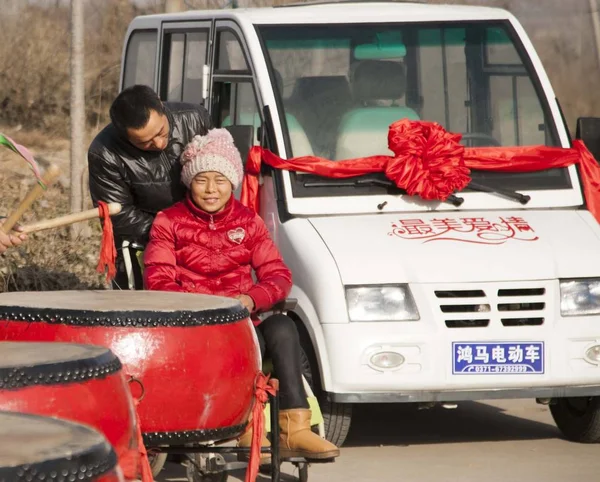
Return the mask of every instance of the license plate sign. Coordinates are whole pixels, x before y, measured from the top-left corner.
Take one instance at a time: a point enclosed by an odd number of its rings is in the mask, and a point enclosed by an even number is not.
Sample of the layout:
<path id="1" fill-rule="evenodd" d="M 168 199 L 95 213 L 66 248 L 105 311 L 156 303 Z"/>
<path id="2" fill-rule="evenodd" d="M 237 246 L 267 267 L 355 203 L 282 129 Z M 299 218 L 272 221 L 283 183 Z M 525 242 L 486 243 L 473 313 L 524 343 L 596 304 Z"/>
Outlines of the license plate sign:
<path id="1" fill-rule="evenodd" d="M 544 342 L 453 342 L 453 374 L 464 375 L 501 374 L 544 374 Z"/>

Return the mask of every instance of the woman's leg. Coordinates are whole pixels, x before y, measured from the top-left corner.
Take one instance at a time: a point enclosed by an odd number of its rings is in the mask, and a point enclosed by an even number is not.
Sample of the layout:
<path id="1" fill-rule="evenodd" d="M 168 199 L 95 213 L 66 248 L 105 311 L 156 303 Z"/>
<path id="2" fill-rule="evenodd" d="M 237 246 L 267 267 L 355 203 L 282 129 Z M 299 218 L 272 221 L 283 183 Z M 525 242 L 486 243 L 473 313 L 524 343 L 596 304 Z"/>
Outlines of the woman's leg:
<path id="1" fill-rule="evenodd" d="M 282 410 L 297 408 L 309 409 L 309 406 L 302 379 L 302 374 L 299 335 L 297 329 L 292 319 L 282 314 L 278 314 L 269 317 L 258 325 L 259 343 L 261 333 L 264 338 L 264 344 L 266 352 L 272 361 L 275 375 L 279 379 L 280 395 L 280 406 Z"/>
<path id="2" fill-rule="evenodd" d="M 280 455 L 285 458 L 292 457 L 305 457 L 309 459 L 327 459 L 337 457 L 340 451 L 337 447 L 311 431 L 311 413 L 304 388 L 302 377 L 299 336 L 294 321 L 284 315 L 273 315 L 259 325 L 258 329 L 264 337 L 267 355 L 272 359 L 274 372 L 279 381 L 280 393 L 280 406 L 281 410 L 279 414 L 280 436 Z"/>

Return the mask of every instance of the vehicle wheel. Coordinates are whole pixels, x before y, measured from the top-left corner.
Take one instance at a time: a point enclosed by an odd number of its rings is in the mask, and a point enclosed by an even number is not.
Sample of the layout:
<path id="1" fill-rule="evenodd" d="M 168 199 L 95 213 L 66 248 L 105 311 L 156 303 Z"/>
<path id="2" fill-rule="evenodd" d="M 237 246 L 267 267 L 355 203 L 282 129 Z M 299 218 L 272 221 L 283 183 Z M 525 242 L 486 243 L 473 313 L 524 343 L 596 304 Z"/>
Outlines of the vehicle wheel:
<path id="1" fill-rule="evenodd" d="M 317 397 L 323 415 L 325 430 L 325 438 L 338 447 L 342 446 L 348 434 L 350 428 L 352 415 L 352 405 L 350 404 L 332 402 L 327 400 L 320 388 L 315 382 L 319 378 L 318 370 L 315 359 L 312 355 L 308 355 L 302 346 L 301 355 L 303 374 L 311 388 Z"/>
<path id="2" fill-rule="evenodd" d="M 226 482 L 228 478 L 228 473 L 224 471 L 220 472 L 206 472 L 200 469 L 204 466 L 202 459 L 203 454 L 189 454 L 186 466 L 186 473 L 188 482 Z M 218 454 L 217 457 L 222 457 Z"/>
<path id="3" fill-rule="evenodd" d="M 151 469 L 153 478 L 156 478 L 162 470 L 167 459 L 168 454 L 164 453 L 155 453 L 157 454 L 148 455 L 149 462 Z"/>
<path id="4" fill-rule="evenodd" d="M 600 397 L 569 397 L 555 399 L 555 403 L 550 405 L 550 411 L 557 426 L 564 436 L 569 440 L 584 443 L 596 443 L 600 442 Z"/>
<path id="5" fill-rule="evenodd" d="M 352 414 L 352 404 L 330 402 L 330 401 L 320 399 L 320 403 L 324 421 L 325 429 L 325 438 L 334 444 L 338 447 L 342 446 L 346 439 L 350 429 Z"/>

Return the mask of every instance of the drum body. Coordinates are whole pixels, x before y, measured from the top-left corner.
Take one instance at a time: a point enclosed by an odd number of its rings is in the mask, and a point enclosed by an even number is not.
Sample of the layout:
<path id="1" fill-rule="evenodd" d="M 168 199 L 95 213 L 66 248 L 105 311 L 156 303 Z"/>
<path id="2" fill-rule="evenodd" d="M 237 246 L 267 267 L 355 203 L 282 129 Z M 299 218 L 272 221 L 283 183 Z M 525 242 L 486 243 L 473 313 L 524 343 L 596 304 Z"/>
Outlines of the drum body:
<path id="1" fill-rule="evenodd" d="M 51 416 L 86 424 L 100 431 L 113 446 L 128 478 L 135 479 L 139 471 L 139 453 L 137 445 L 135 414 L 132 397 L 122 372 L 121 361 L 108 349 L 103 347 L 66 343 L 51 343 L 1 342 L 0 347 L 0 410 Z"/>
<path id="2" fill-rule="evenodd" d="M 63 482 L 76 481 L 99 482 L 123 482 L 123 476 L 117 464 L 117 457 L 107 440 L 98 432 L 86 426 L 58 419 L 27 414 L 0 412 L 0 482 L 18 482 L 41 481 Z"/>
<path id="3" fill-rule="evenodd" d="M 134 396 L 141 399 L 137 408 L 144 439 L 148 446 L 171 445 L 229 439 L 237 436 L 244 430 L 253 403 L 254 383 L 260 368 L 260 351 L 253 326 L 244 307 L 233 299 L 192 294 L 143 291 L 87 291 L 73 292 L 8 293 L 0 295 L 0 340 L 23 341 L 64 341 L 94 344 L 110 348 L 122 361 L 126 375 L 134 379 L 129 383 Z"/>

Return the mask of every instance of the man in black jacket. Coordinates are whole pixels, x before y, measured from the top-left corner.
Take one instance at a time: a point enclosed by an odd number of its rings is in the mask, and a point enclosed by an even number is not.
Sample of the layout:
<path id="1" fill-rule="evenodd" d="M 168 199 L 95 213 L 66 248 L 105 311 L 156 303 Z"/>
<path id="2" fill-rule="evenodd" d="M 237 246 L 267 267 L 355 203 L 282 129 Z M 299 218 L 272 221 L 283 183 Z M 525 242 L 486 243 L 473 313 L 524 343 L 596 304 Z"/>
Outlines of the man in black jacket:
<path id="1" fill-rule="evenodd" d="M 184 148 L 195 135 L 205 135 L 212 126 L 209 114 L 203 106 L 189 104 L 162 102 L 156 93 L 148 86 L 136 85 L 122 91 L 114 101 L 110 109 L 111 123 L 98 134 L 91 144 L 88 153 L 89 183 L 91 196 L 95 206 L 99 201 L 120 203 L 123 211 L 112 217 L 116 246 L 118 251 L 115 287 L 127 289 L 127 277 L 121 248 L 123 241 L 145 245 L 155 214 L 185 197 L 185 189 L 180 180 L 181 167 L 179 158 Z M 133 261 L 136 289 L 142 289 L 141 271 L 134 257 Z"/>

